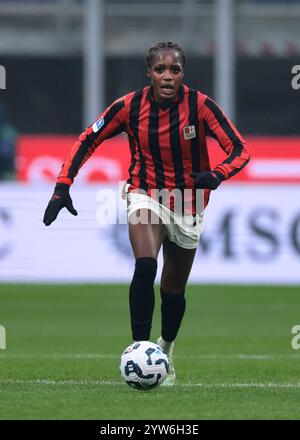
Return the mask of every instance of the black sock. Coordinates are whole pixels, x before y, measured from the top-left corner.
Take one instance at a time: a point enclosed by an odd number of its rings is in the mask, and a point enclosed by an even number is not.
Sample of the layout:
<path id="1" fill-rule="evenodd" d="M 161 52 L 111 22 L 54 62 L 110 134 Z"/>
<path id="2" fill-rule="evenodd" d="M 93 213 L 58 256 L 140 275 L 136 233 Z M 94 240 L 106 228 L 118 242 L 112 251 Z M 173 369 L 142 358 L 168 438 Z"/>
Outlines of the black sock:
<path id="1" fill-rule="evenodd" d="M 155 303 L 154 284 L 157 268 L 157 263 L 156 259 L 148 257 L 137 258 L 135 265 L 135 272 L 130 286 L 129 299 L 131 322 L 132 336 L 134 341 L 145 340 L 149 340 L 152 324 L 152 317 Z"/>
<path id="2" fill-rule="evenodd" d="M 166 293 L 161 288 L 161 297 L 162 301 L 161 306 L 161 310 L 162 326 L 161 335 L 164 340 L 169 342 L 174 341 L 178 333 L 181 323 L 183 317 L 185 312 L 186 304 L 184 292 L 180 293 Z"/>

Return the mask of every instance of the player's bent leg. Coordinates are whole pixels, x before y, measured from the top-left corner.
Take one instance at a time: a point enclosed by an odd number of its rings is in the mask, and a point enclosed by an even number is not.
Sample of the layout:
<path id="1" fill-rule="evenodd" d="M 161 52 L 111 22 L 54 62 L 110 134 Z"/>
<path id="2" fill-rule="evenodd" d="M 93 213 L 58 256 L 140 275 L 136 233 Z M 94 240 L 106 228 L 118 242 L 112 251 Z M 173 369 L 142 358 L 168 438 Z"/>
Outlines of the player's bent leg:
<path id="1" fill-rule="evenodd" d="M 163 224 L 131 224 L 129 221 L 129 234 L 132 247 L 136 260 L 134 273 L 129 292 L 129 301 L 131 321 L 132 336 L 134 341 L 144 340 L 148 340 L 150 336 L 152 324 L 152 319 L 155 302 L 154 287 L 154 282 L 157 270 L 157 256 L 163 240 L 165 233 Z"/>
<path id="2" fill-rule="evenodd" d="M 152 211 L 148 209 L 139 209 L 132 214 L 138 213 L 140 218 L 147 219 L 147 223 L 139 223 L 135 224 L 130 222 L 131 216 L 129 216 L 129 236 L 133 252 L 136 259 L 143 257 L 149 257 L 157 259 L 158 254 L 164 239 L 166 233 L 165 226 L 162 222 L 160 218 Z"/>
<path id="3" fill-rule="evenodd" d="M 169 386 L 174 385 L 176 377 L 173 358 L 174 341 L 179 331 L 186 307 L 185 294 L 185 290 L 187 282 L 192 266 L 196 249 L 185 249 L 180 247 L 174 243 L 170 242 L 166 236 L 164 243 L 164 263 L 161 282 L 161 336 L 157 342 L 168 356 L 169 360 L 170 368 L 168 376 L 163 384 Z"/>
<path id="4" fill-rule="evenodd" d="M 163 244 L 163 259 L 164 261 L 161 279 L 161 287 L 165 292 L 180 293 L 185 291 L 186 286 L 191 270 L 196 252 L 197 248 L 191 249 L 186 249 L 179 246 L 165 237 Z"/>
<path id="5" fill-rule="evenodd" d="M 161 306 L 162 322 L 162 331 L 161 335 L 164 341 L 170 343 L 176 339 L 185 311 L 186 306 L 185 295 L 185 289 L 195 256 L 196 249 L 185 249 L 172 242 L 166 237 L 163 244 L 163 252 L 164 262 L 161 280 L 161 298 L 162 302 Z"/>

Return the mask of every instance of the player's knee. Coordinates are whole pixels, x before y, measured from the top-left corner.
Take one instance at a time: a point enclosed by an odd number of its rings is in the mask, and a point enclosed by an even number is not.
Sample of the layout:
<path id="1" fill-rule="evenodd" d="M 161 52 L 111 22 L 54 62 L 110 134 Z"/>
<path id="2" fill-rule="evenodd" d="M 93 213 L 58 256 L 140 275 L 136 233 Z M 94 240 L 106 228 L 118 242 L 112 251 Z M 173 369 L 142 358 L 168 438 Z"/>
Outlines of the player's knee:
<path id="1" fill-rule="evenodd" d="M 165 292 L 173 293 L 174 294 L 178 294 L 184 292 L 186 288 L 186 284 L 185 280 L 181 280 L 176 278 L 175 274 L 172 274 L 174 275 L 169 277 L 167 276 L 163 276 L 161 282 L 161 289 Z"/>
<path id="2" fill-rule="evenodd" d="M 135 268 L 134 277 L 136 281 L 150 283 L 154 283 L 155 277 L 156 277 L 157 267 L 157 260 L 153 258 L 149 257 L 143 257 L 137 259 L 135 264 Z"/>

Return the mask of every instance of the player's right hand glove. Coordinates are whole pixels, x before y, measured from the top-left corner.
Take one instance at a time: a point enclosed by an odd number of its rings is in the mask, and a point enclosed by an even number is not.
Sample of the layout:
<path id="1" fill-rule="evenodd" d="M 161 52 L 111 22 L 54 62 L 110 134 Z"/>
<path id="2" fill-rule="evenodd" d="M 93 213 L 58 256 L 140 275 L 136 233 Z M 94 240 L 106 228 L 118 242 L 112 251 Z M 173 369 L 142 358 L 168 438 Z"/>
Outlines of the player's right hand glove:
<path id="1" fill-rule="evenodd" d="M 59 183 L 55 187 L 54 192 L 49 202 L 44 215 L 43 221 L 46 226 L 49 226 L 56 219 L 59 212 L 62 208 L 66 207 L 70 213 L 76 216 L 78 215 L 77 211 L 74 209 L 73 205 L 72 200 L 69 193 L 69 187 L 67 184 Z"/>

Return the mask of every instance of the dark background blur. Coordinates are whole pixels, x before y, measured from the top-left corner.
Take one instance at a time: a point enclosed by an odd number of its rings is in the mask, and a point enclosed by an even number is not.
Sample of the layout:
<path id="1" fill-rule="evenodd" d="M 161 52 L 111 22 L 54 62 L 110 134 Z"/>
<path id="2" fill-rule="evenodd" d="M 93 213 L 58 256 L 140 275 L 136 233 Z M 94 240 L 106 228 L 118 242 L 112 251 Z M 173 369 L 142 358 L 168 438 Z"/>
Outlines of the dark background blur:
<path id="1" fill-rule="evenodd" d="M 84 2 L 75 0 L 9 1 L 0 0 L 0 64 L 5 66 L 7 74 L 7 91 L 1 91 L 0 98 L 7 108 L 10 119 L 19 133 L 77 133 L 83 128 L 84 22 Z M 291 86 L 292 66 L 300 63 L 300 2 L 295 0 L 285 1 L 234 1 L 235 23 L 235 51 L 236 63 L 234 77 L 235 122 L 243 134 L 267 134 L 290 135 L 300 134 L 299 113 L 299 94 Z M 161 40 L 173 40 L 182 45 L 186 52 L 187 60 L 185 82 L 216 99 L 213 80 L 216 33 L 214 18 L 216 1 L 178 0 L 153 1 L 105 0 L 104 5 L 104 35 L 102 43 L 104 50 L 104 106 L 131 90 L 141 88 L 147 83 L 145 57 L 148 48 L 154 43 Z"/>

